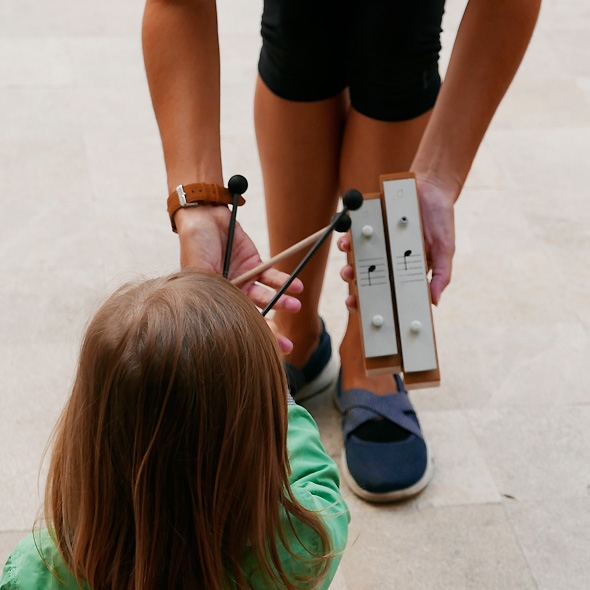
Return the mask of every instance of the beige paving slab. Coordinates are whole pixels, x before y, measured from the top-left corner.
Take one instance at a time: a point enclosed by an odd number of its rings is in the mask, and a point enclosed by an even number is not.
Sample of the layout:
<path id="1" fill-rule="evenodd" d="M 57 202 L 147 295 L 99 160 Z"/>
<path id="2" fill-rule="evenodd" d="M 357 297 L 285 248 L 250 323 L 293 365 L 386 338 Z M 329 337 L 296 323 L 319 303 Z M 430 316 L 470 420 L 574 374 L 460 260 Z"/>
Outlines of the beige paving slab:
<path id="1" fill-rule="evenodd" d="M 511 87 L 510 92 L 498 110 L 494 118 L 494 128 L 499 129 L 517 129 L 530 128 L 539 129 L 559 127 L 568 127 L 573 128 L 590 125 L 590 112 L 584 100 L 583 92 L 579 87 L 576 78 L 562 74 L 551 77 L 533 78 L 524 75 L 517 78 Z"/>
<path id="2" fill-rule="evenodd" d="M 428 388 L 420 390 L 413 390 L 409 393 L 412 404 L 419 415 L 425 412 L 432 412 L 455 411 L 462 408 L 461 399 L 457 394 L 457 388 L 453 378 L 453 367 L 460 364 L 453 359 L 445 352 L 439 354 L 439 362 L 441 373 L 441 383 L 439 387 L 435 388 Z M 447 350 L 443 342 L 437 341 L 437 346 L 441 352 Z"/>
<path id="3" fill-rule="evenodd" d="M 450 588 L 457 590 L 496 590 L 500 589 L 513 590 L 535 589 L 536 585 L 511 526 L 501 505 L 438 507 L 418 510 L 410 503 L 400 507 L 371 507 L 353 502 L 353 519 L 351 525 L 350 543 L 342 563 L 348 587 L 363 590 L 377 588 L 385 590 L 435 590 Z"/>
<path id="4" fill-rule="evenodd" d="M 39 477 L 41 463 L 40 458 L 43 451 L 48 433 L 43 437 L 44 441 L 30 440 L 37 435 L 38 425 L 33 426 L 22 426 L 12 434 L 9 445 L 5 443 L 0 451 L 0 462 L 2 466 L 3 479 L 0 483 L 0 495 L 3 499 L 3 505 L 0 514 L 0 519 L 2 530 L 24 529 L 31 526 L 36 520 L 42 507 L 44 483 L 44 477 Z"/>
<path id="5" fill-rule="evenodd" d="M 4 88 L 0 87 L 0 124 L 2 128 L 2 142 L 56 142 L 62 140 L 80 140 L 82 130 L 77 116 L 80 105 L 71 88 L 64 87 L 50 88 L 40 88 L 17 86 Z"/>
<path id="6" fill-rule="evenodd" d="M 590 77 L 575 77 L 577 85 L 583 92 L 586 99 L 586 105 L 590 99 Z"/>
<path id="7" fill-rule="evenodd" d="M 259 40 L 251 34 L 236 33 L 222 37 L 220 41 L 221 69 L 221 79 L 224 90 L 221 96 L 222 134 L 239 135 L 244 140 L 254 140 L 253 115 L 254 92 L 257 73 L 257 66 L 260 50 Z"/>
<path id="8" fill-rule="evenodd" d="M 31 211 L 35 206 L 37 199 L 54 199 L 59 200 L 63 197 L 89 202 L 92 197 L 87 159 L 82 137 L 59 140 L 0 142 L 0 189 L 3 194 L 12 196 L 6 206 L 13 207 L 27 206 Z"/>
<path id="9" fill-rule="evenodd" d="M 0 36 L 0 87 L 18 86 L 29 87 L 57 87 L 73 84 L 73 70 L 69 56 L 67 44 L 64 39 L 36 37 L 30 35 L 26 37 L 10 38 Z"/>
<path id="10" fill-rule="evenodd" d="M 434 314 L 443 380 L 441 388 L 411 393 L 436 459 L 433 481 L 423 495 L 402 505 L 370 506 L 347 493 L 352 515 L 351 542 L 334 589 L 517 589 L 586 590 L 588 575 L 589 398 L 590 381 L 586 373 L 590 334 L 589 209 L 590 98 L 589 41 L 590 9 L 587 0 L 544 0 L 537 30 L 521 68 L 480 149 L 456 211 L 457 245 L 453 281 Z M 142 0 L 59 0 L 43 5 L 26 0 L 0 0 L 0 193 L 0 237 L 0 531 L 0 562 L 32 525 L 40 504 L 37 483 L 42 450 L 70 386 L 80 335 L 86 319 L 106 293 L 131 277 L 170 270 L 178 265 L 177 238 L 169 230 L 163 201 L 167 192 L 161 149 L 147 90 L 140 49 Z M 265 258 L 268 253 L 262 182 L 252 123 L 253 88 L 259 44 L 260 4 L 219 1 L 222 66 L 222 139 L 225 178 L 239 172 L 249 178 L 248 205 L 238 216 Z M 343 300 L 347 289 L 338 276 L 344 258 L 333 246 L 320 308 L 337 349 L 347 321 Z M 340 417 L 327 393 L 312 404 L 326 448 L 337 461 L 341 455 Z M 444 73 L 466 0 L 447 0 L 440 68 Z"/>
<path id="11" fill-rule="evenodd" d="M 590 134 L 587 128 L 572 129 L 568 128 L 556 128 L 540 130 L 497 131 L 493 129 L 489 131 L 486 141 L 515 188 L 525 190 L 536 188 L 544 190 L 549 189 L 561 191 L 568 191 L 572 190 L 585 191 L 590 182 L 590 169 L 582 164 L 581 155 L 587 154 L 590 149 Z"/>
<path id="12" fill-rule="evenodd" d="M 0 531 L 13 530 L 30 530 L 42 505 L 45 469 L 41 469 L 43 454 L 54 426 L 69 394 L 72 385 L 79 343 L 73 339 L 69 342 L 34 343 L 18 344 L 15 338 L 11 338 L 11 344 L 0 344 L 0 412 L 2 426 L 0 430 L 0 494 Z"/>
<path id="13" fill-rule="evenodd" d="M 139 34 L 144 4 L 143 0 L 128 0 L 121 2 L 114 0 L 63 0 L 69 35 L 76 37 L 85 36 L 125 36 L 135 33 Z"/>
<path id="14" fill-rule="evenodd" d="M 571 322 L 576 320 L 575 312 L 563 305 L 563 297 L 547 273 L 547 267 L 551 268 L 558 259 L 554 256 L 548 256 L 539 248 L 534 246 L 527 249 L 522 248 L 516 252 L 501 253 L 496 251 L 478 252 L 463 258 L 458 258 L 455 267 L 456 281 L 454 295 L 461 299 L 449 304 L 445 313 L 454 316 L 462 327 L 510 325 L 517 331 L 519 325 L 552 322 Z"/>
<path id="15" fill-rule="evenodd" d="M 485 255 L 485 259 L 481 261 L 480 267 L 488 266 L 497 256 L 509 266 L 508 257 L 516 257 L 522 250 L 539 249 L 542 245 L 528 216 L 530 201 L 523 199 L 521 192 L 505 186 L 498 188 L 481 186 L 476 188 L 469 187 L 464 190 L 456 206 L 455 212 L 457 228 L 462 228 L 457 239 L 456 250 L 456 262 L 460 264 L 468 260 L 467 255 Z M 537 205 L 536 210 L 544 210 Z M 477 277 L 471 277 L 475 283 Z M 485 177 L 490 177 L 489 172 Z"/>
<path id="16" fill-rule="evenodd" d="M 120 137 L 125 139 L 151 142 L 157 135 L 157 126 L 150 99 L 146 88 L 141 85 L 134 85 L 126 88 L 122 93 L 121 88 L 106 86 L 101 86 L 97 88 L 87 87 L 82 87 L 77 90 L 77 99 L 80 106 L 80 125 L 86 135 L 94 140 L 108 143 L 112 142 L 113 138 Z M 144 154 L 142 149 L 137 155 Z"/>
<path id="17" fill-rule="evenodd" d="M 504 172 L 493 152 L 484 140 L 479 149 L 476 158 L 473 163 L 465 183 L 462 195 L 455 210 L 457 216 L 463 205 L 465 201 L 464 195 L 469 193 L 471 189 L 499 189 L 506 188 L 508 181 Z M 462 239 L 461 232 L 456 235 L 457 240 Z"/>
<path id="18" fill-rule="evenodd" d="M 160 199 L 144 198 L 123 199 L 114 197 L 96 202 L 93 208 L 99 236 L 99 245 L 104 256 L 106 276 L 113 280 L 136 279 L 143 276 L 152 276 L 169 273 L 179 269 L 178 238 L 171 230 L 167 213 Z"/>
<path id="19" fill-rule="evenodd" d="M 418 508 L 440 506 L 499 503 L 501 498 L 483 452 L 468 420 L 462 411 L 419 411 L 420 422 L 434 460 L 435 468 L 433 478 L 426 490 L 417 497 L 413 503 Z M 323 444 L 331 456 L 341 465 L 342 458 L 342 437 L 340 429 L 341 416 L 333 402 L 334 388 L 325 393 L 309 400 L 303 404 L 312 414 L 319 427 Z M 352 493 L 344 481 L 340 484 L 349 496 Z M 421 392 L 411 392 L 412 401 L 419 396 Z M 395 521 L 393 512 L 389 515 Z"/>
<path id="20" fill-rule="evenodd" d="M 522 215 L 526 217 L 528 225 L 539 240 L 555 249 L 560 256 L 559 263 L 556 268 L 564 267 L 568 261 L 569 257 L 562 257 L 564 250 L 571 254 L 575 254 L 588 246 L 587 237 L 587 222 L 590 218 L 590 205 L 587 198 L 587 190 L 580 184 L 566 182 L 561 186 L 536 187 L 518 190 L 515 205 Z"/>
<path id="21" fill-rule="evenodd" d="M 590 326 L 590 305 L 587 295 L 589 291 L 590 279 L 590 274 L 585 272 L 586 264 L 589 248 L 585 247 L 578 250 L 570 250 L 562 256 L 564 271 L 564 285 L 568 285 L 564 292 L 564 301 L 566 305 L 571 305 L 573 309 L 588 330 Z"/>
<path id="22" fill-rule="evenodd" d="M 564 26 L 563 28 L 557 27 L 546 33 L 552 46 L 556 52 L 565 68 L 566 72 L 575 76 L 586 76 L 590 75 L 590 38 L 588 40 L 587 29 L 582 26 L 575 27 L 569 26 Z M 587 16 L 586 20 L 590 20 Z"/>
<path id="23" fill-rule="evenodd" d="M 590 403 L 590 380 L 585 366 L 590 353 L 590 342 L 587 329 L 581 322 L 574 324 L 554 324 L 549 327 L 528 326 L 521 330 L 520 338 L 511 339 L 511 358 L 505 355 L 506 360 L 496 373 L 496 387 L 488 401 L 489 406 L 497 408 L 516 407 L 545 407 L 549 413 L 555 407 L 586 405 Z"/>
<path id="24" fill-rule="evenodd" d="M 23 344 L 13 343 L 0 345 L 0 372 L 2 376 L 0 402 L 0 409 L 5 427 L 1 435 L 7 444 L 11 439 L 11 427 L 13 432 L 23 425 L 38 425 L 40 430 L 44 430 L 36 440 L 45 443 L 48 433 L 52 428 L 69 394 L 73 381 L 80 342 L 76 340 L 62 343 L 29 343 Z"/>
<path id="25" fill-rule="evenodd" d="M 468 420 L 463 411 L 441 411 L 435 412 L 421 411 L 419 417 L 422 429 L 433 456 L 435 469 L 432 480 L 424 492 L 415 499 L 414 504 L 420 509 L 432 506 L 438 507 L 477 504 L 481 505 L 499 503 L 501 498 L 484 454 L 472 430 Z M 395 525 L 395 517 L 391 522 Z"/>
<path id="26" fill-rule="evenodd" d="M 3 336 L 3 344 L 32 344 L 36 342 L 46 343 L 51 342 L 59 343 L 77 341 L 81 338 L 82 330 L 91 312 L 96 309 L 94 305 L 99 293 L 103 292 L 105 279 L 102 267 L 87 265 L 29 269 L 14 269 L 4 274 L 4 279 L 0 285 L 0 331 Z"/>
<path id="27" fill-rule="evenodd" d="M 143 138 L 129 138 L 118 135 L 107 139 L 92 135 L 87 131 L 85 139 L 85 143 L 89 174 L 91 178 L 88 189 L 89 194 L 95 199 L 110 199 L 122 194 L 153 196 L 160 196 L 167 193 L 160 140 L 155 137 L 149 139 Z"/>
<path id="28" fill-rule="evenodd" d="M 0 0 L 0 35 L 4 38 L 19 38 L 31 36 L 38 37 L 54 37 L 66 35 L 67 27 L 67 21 L 64 6 L 64 0 L 58 0 L 48 3 L 39 3 L 35 0 Z"/>
<path id="29" fill-rule="evenodd" d="M 568 404 L 587 404 L 589 399 L 589 382 L 585 361 L 589 352 L 587 328 L 582 322 L 564 323 L 500 325 L 494 328 L 460 328 L 460 338 L 446 339 L 442 342 L 441 367 L 445 382 L 440 390 L 441 394 L 449 390 L 458 401 L 458 407 L 467 408 L 545 407 L 564 406 Z"/>
<path id="30" fill-rule="evenodd" d="M 587 29 L 590 25 L 590 11 L 586 0 L 568 0 L 566 3 L 559 0 L 545 0 L 542 4 L 541 15 L 539 21 L 539 27 L 551 30 L 566 28 L 570 30 L 574 29 Z"/>
<path id="31" fill-rule="evenodd" d="M 590 503 L 587 497 L 565 501 L 527 502 L 507 502 L 505 506 L 506 513 L 512 524 L 521 548 L 529 563 L 540 590 L 549 590 L 573 588 L 586 588 L 590 577 L 590 564 L 588 557 L 590 550 L 590 537 L 588 533 L 590 525 Z"/>
<path id="32" fill-rule="evenodd" d="M 467 415 L 484 454 L 500 493 L 520 501 L 561 500 L 587 498 L 590 479 L 590 405 L 579 406 L 514 408 L 499 410 L 470 410 Z"/>
<path id="33" fill-rule="evenodd" d="M 100 266 L 105 259 L 99 241 L 98 227 L 91 203 L 77 198 L 78 189 L 74 187 L 64 187 L 63 198 L 41 194 L 35 195 L 27 199 L 26 192 L 14 198 L 0 201 L 0 216 L 9 223 L 2 229 L 3 237 L 0 243 L 0 268 L 5 272 L 23 273 L 27 270 L 62 267 L 67 264 L 75 267 L 89 265 Z"/>
<path id="34" fill-rule="evenodd" d="M 147 81 L 142 63 L 143 60 L 140 35 L 137 27 L 138 23 L 135 23 L 133 34 L 124 36 L 78 36 L 68 39 L 68 46 L 70 53 L 76 86 L 93 88 L 116 87 L 127 90 L 134 85 L 141 86 L 144 92 L 147 92 Z"/>
<path id="35" fill-rule="evenodd" d="M 219 2 L 218 8 L 219 31 L 224 43 L 231 43 L 236 36 L 247 35 L 252 42 L 257 38 L 260 27 L 261 5 L 253 5 L 248 3 L 234 2 Z"/>

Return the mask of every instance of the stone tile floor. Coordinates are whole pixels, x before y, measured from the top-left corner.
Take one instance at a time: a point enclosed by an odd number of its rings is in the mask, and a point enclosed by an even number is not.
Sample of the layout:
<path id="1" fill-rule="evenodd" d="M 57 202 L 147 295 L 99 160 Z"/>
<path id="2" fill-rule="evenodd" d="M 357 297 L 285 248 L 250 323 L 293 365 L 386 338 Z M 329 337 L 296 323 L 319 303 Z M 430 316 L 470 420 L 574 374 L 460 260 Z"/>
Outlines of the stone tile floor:
<path id="1" fill-rule="evenodd" d="M 582 590 L 590 587 L 590 330 L 590 100 L 590 4 L 585 0 L 546 0 L 526 58 L 483 143 L 457 208 L 457 248 L 453 281 L 434 313 L 443 379 L 441 388 L 414 392 L 412 397 L 435 455 L 436 469 L 432 484 L 416 499 L 397 505 L 375 506 L 362 502 L 344 488 L 352 512 L 351 541 L 333 588 L 376 589 Z M 141 0 L 55 0 L 51 3 L 0 0 L 0 245 L 0 519 L 0 562 L 30 529 L 38 513 L 43 482 L 42 455 L 48 437 L 68 393 L 80 337 L 88 317 L 107 293 L 128 277 L 173 271 L 178 265 L 178 242 L 169 229 L 165 209 L 166 191 L 162 155 L 143 70 L 140 41 Z M 240 211 L 241 221 L 266 257 L 267 243 L 260 170 L 258 166 L 251 113 L 258 45 L 259 4 L 219 2 L 223 71 L 222 129 L 225 174 L 243 173 L 250 181 L 248 206 Z M 338 275 L 342 256 L 334 249 L 323 294 L 322 313 L 336 343 L 344 332 L 344 286 Z M 341 450 L 338 415 L 326 398 L 316 400 L 312 407 L 329 452 L 338 460 Z M 448 0 L 444 24 L 442 63 L 444 71 L 465 1 Z"/>

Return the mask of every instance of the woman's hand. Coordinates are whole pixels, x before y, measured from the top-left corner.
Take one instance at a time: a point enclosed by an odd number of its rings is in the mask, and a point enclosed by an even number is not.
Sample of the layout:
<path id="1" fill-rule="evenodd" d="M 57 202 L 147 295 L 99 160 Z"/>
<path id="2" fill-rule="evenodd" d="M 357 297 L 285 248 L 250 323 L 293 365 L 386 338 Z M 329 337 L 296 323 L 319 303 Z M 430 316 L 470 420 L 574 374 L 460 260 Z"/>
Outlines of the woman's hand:
<path id="1" fill-rule="evenodd" d="M 350 290 L 355 277 L 354 268 L 351 264 L 347 264 L 341 269 L 340 274 L 341 278 L 348 284 Z M 352 251 L 350 232 L 346 232 L 345 234 L 341 235 L 337 242 L 339 250 L 348 254 Z M 358 305 L 356 295 L 350 293 L 345 302 L 347 308 L 350 313 L 356 313 L 358 310 Z"/>
<path id="2" fill-rule="evenodd" d="M 175 214 L 175 221 L 180 240 L 180 262 L 182 268 L 207 270 L 217 273 L 222 273 L 230 216 L 229 208 L 221 206 L 199 206 L 181 209 Z M 239 287 L 258 307 L 263 308 L 270 302 L 276 291 L 288 279 L 289 275 L 272 268 L 263 272 L 254 280 L 248 281 Z M 261 263 L 260 257 L 255 245 L 239 224 L 236 224 L 230 266 L 229 278 L 237 277 Z M 299 311 L 301 305 L 298 299 L 285 294 L 278 301 L 275 308 L 293 312 Z M 303 283 L 297 278 L 290 286 L 288 292 L 294 294 L 300 293 L 303 289 Z"/>
<path id="3" fill-rule="evenodd" d="M 452 271 L 452 261 L 455 249 L 454 210 L 453 204 L 456 196 L 452 194 L 448 194 L 444 189 L 429 181 L 417 177 L 417 188 L 422 218 L 423 232 L 426 251 L 426 260 L 428 269 L 432 271 L 430 283 L 431 298 L 434 305 L 438 305 L 442 293 L 450 282 Z"/>
<path id="4" fill-rule="evenodd" d="M 452 261 L 455 250 L 453 195 L 449 195 L 440 187 L 428 181 L 417 179 L 417 188 L 421 211 L 427 266 L 432 273 L 430 284 L 432 304 L 437 305 L 444 290 L 451 280 Z M 351 242 L 349 232 L 340 237 L 337 243 L 339 249 L 347 254 L 351 251 Z M 350 285 L 354 279 L 354 267 L 348 263 L 340 272 L 342 279 Z M 349 312 L 357 312 L 357 301 L 355 295 L 350 295 L 345 302 Z"/>

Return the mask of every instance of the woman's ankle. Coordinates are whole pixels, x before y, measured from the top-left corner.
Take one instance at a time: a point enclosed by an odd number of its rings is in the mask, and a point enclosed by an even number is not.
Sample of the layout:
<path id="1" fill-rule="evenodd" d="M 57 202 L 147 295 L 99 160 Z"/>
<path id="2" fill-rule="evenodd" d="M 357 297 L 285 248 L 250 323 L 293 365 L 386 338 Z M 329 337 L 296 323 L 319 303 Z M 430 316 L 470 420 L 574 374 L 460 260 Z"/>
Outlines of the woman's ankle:
<path id="1" fill-rule="evenodd" d="M 398 391 L 397 385 L 392 374 L 388 375 L 368 376 L 366 374 L 360 330 L 356 324 L 359 319 L 354 316 L 350 317 L 348 326 L 340 347 L 341 369 L 341 377 L 342 389 L 346 390 L 355 388 L 366 389 L 378 395 L 382 395 Z"/>

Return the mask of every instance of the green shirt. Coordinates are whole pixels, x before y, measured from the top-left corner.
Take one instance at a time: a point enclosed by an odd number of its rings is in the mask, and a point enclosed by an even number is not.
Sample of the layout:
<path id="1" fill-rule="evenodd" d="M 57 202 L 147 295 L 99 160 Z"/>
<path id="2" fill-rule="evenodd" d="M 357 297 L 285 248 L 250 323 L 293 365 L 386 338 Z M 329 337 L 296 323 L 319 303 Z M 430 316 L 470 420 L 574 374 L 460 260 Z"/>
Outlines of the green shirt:
<path id="1" fill-rule="evenodd" d="M 288 405 L 289 418 L 287 442 L 291 467 L 290 484 L 296 499 L 307 509 L 318 512 L 330 536 L 335 553 L 341 554 L 345 549 L 350 518 L 348 509 L 339 491 L 339 478 L 336 466 L 321 444 L 317 427 L 309 413 L 302 406 Z M 43 529 L 30 535 L 20 542 L 7 560 L 0 582 L 0 590 L 77 590 L 78 586 L 73 576 L 65 566 L 61 557 L 47 530 Z M 267 587 L 256 567 L 254 556 L 248 552 L 242 563 L 246 579 L 251 579 L 253 589 L 262 589 Z M 299 574 L 305 574 L 305 561 L 294 560 L 279 542 L 279 552 L 284 569 Z M 318 540 L 311 530 L 301 525 L 296 530 L 306 547 L 317 548 Z M 340 555 L 332 560 L 329 575 L 320 588 L 328 588 L 340 561 Z M 291 533 L 288 537 L 291 549 L 305 558 L 309 556 Z"/>

